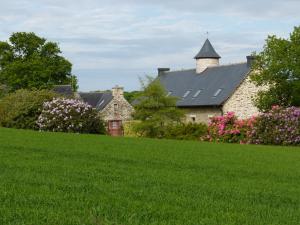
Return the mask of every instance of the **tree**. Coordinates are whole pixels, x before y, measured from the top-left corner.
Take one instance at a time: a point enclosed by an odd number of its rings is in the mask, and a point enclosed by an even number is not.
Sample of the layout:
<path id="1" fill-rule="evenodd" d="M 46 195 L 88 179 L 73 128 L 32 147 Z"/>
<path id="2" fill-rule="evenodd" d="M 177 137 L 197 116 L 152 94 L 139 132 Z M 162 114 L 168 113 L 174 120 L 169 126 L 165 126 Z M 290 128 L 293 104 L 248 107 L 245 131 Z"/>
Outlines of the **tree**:
<path id="1" fill-rule="evenodd" d="M 131 92 L 124 92 L 124 98 L 130 103 L 131 103 L 136 99 L 138 98 L 141 93 L 141 91 L 133 91 Z"/>
<path id="2" fill-rule="evenodd" d="M 9 93 L 8 92 L 8 91 L 6 86 L 1 84 L 0 82 L 0 99 Z"/>
<path id="3" fill-rule="evenodd" d="M 46 39 L 39 37 L 33 33 L 19 32 L 11 35 L 8 42 L 0 42 L 0 84 L 5 85 L 9 88 L 10 91 L 14 91 L 20 89 L 50 89 L 53 85 L 66 84 L 70 84 L 72 80 L 76 82 L 73 75 L 71 74 L 72 66 L 70 62 L 60 55 L 61 52 L 57 43 L 49 42 Z M 78 84 L 73 84 L 74 88 Z"/>
<path id="4" fill-rule="evenodd" d="M 176 103 L 177 99 L 173 97 L 167 95 L 166 91 L 159 81 L 160 80 L 154 80 L 147 76 L 147 85 L 142 81 L 143 90 L 140 96 L 137 100 L 138 102 L 135 108 L 134 118 L 142 122 L 136 124 L 134 128 L 136 132 L 137 132 L 143 136 L 150 137 L 156 137 L 160 138 L 163 137 L 168 125 L 175 123 L 180 123 L 183 113 L 182 111 L 176 108 Z"/>
<path id="5" fill-rule="evenodd" d="M 269 111 L 273 105 L 277 105 L 285 107 L 292 106 L 300 106 L 300 27 L 295 27 L 293 31 L 288 39 L 279 38 L 274 35 L 267 38 L 263 51 L 258 54 L 253 54 L 256 58 L 253 67 L 254 74 L 251 77 L 253 82 L 258 86 L 264 86 L 268 87 L 267 89 L 258 93 L 258 97 L 254 100 L 257 106 L 261 111 Z"/>
<path id="6" fill-rule="evenodd" d="M 59 95 L 49 90 L 36 90 L 32 91 L 21 89 L 13 93 L 11 93 L 0 99 L 0 126 L 11 128 L 30 129 L 39 129 L 36 122 L 42 110 L 43 104 L 46 101 L 50 101 Z"/>

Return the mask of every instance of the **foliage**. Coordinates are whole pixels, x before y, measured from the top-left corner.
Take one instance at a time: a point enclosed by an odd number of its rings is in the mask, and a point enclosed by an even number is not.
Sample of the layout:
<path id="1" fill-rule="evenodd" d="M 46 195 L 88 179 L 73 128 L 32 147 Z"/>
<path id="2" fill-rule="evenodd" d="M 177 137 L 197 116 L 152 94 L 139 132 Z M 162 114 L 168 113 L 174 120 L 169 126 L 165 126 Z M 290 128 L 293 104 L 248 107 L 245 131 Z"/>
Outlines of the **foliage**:
<path id="1" fill-rule="evenodd" d="M 268 90 L 261 91 L 255 101 L 261 111 L 269 111 L 273 105 L 277 105 L 285 107 L 292 106 L 300 106 L 300 27 L 295 27 L 293 32 L 290 35 L 289 39 L 285 39 L 274 36 L 269 36 L 262 52 L 258 54 L 255 54 L 256 59 L 253 67 L 254 73 L 252 79 L 256 85 L 268 87 Z"/>
<path id="2" fill-rule="evenodd" d="M 77 92 L 79 87 L 78 82 L 78 80 L 76 76 L 72 75 L 71 76 L 71 82 L 70 80 L 72 89 L 73 92 Z"/>
<path id="3" fill-rule="evenodd" d="M 0 83 L 0 99 L 8 94 L 8 90 L 6 86 L 5 85 L 1 85 Z"/>
<path id="4" fill-rule="evenodd" d="M 180 141 L 127 138 L 115 138 L 107 136 L 38 132 L 0 128 L 0 169 L 1 173 L 0 192 L 0 224 L 7 225 L 27 224 L 94 225 L 152 225 L 156 224 L 171 225 L 194 225 L 198 224 L 217 225 L 223 224 L 232 225 L 298 225 L 300 220 L 300 165 L 299 161 L 300 155 L 299 147 L 282 147 L 247 145 L 218 144 L 203 142 L 185 142 Z"/>
<path id="5" fill-rule="evenodd" d="M 273 106 L 272 110 L 259 116 L 254 124 L 250 137 L 250 142 L 256 144 L 263 144 L 286 145 L 300 145 L 300 109 L 293 107 L 285 109 L 277 106 Z"/>
<path id="6" fill-rule="evenodd" d="M 138 98 L 141 93 L 141 91 L 134 91 L 130 92 L 124 92 L 124 98 L 130 103 L 131 103 Z"/>
<path id="7" fill-rule="evenodd" d="M 255 118 L 253 117 L 247 120 L 238 120 L 234 113 L 233 112 L 229 112 L 223 116 L 219 116 L 211 118 L 208 129 L 208 135 L 203 140 L 216 142 L 235 143 L 248 143 L 250 133 L 254 123 L 255 123 Z"/>
<path id="8" fill-rule="evenodd" d="M 140 123 L 140 121 L 131 120 L 133 121 L 127 121 L 123 123 L 124 135 L 126 137 L 138 137 L 138 135 L 135 131 L 134 126 L 135 128 L 136 124 Z"/>
<path id="9" fill-rule="evenodd" d="M 169 125 L 166 130 L 164 137 L 165 138 L 169 139 L 188 140 L 200 140 L 200 138 L 206 134 L 207 134 L 207 130 L 208 128 L 206 124 L 199 123 L 201 124 L 194 123 L 190 123 L 186 124 L 182 123 L 181 124 L 173 125 Z"/>
<path id="10" fill-rule="evenodd" d="M 142 121 L 136 125 L 134 129 L 138 133 L 142 136 L 149 137 L 154 137 L 159 138 L 164 137 L 167 127 L 170 124 L 179 123 L 183 115 L 182 111 L 176 108 L 176 103 L 177 99 L 173 97 L 169 96 L 168 97 L 164 87 L 160 84 L 159 80 L 154 80 L 148 77 L 148 81 L 146 85 L 142 83 L 143 87 L 143 91 L 138 99 L 137 98 L 138 103 L 135 107 L 134 119 Z"/>
<path id="11" fill-rule="evenodd" d="M 14 93 L 12 93 L 0 99 L 0 125 L 6 127 L 24 129 L 37 129 L 36 121 L 41 112 L 42 107 L 44 102 L 48 101 L 58 95 L 48 90 L 37 90 L 33 91 L 25 90 L 19 90 Z"/>
<path id="12" fill-rule="evenodd" d="M 44 103 L 42 112 L 38 119 L 37 123 L 41 131 L 65 132 L 76 133 L 105 133 L 104 126 L 97 112 L 89 105 L 79 100 L 71 99 L 57 98 L 50 101 Z"/>
<path id="13" fill-rule="evenodd" d="M 4 84 L 9 88 L 11 92 L 20 89 L 49 89 L 54 85 L 67 84 L 71 83 L 71 79 L 73 79 L 73 87 L 77 86 L 74 82 L 78 82 L 71 73 L 72 66 L 70 62 L 60 55 L 61 52 L 57 43 L 51 42 L 47 42 L 46 39 L 39 37 L 33 33 L 19 32 L 17 33 L 13 33 L 9 39 L 9 42 L 0 42 L 0 83 Z"/>

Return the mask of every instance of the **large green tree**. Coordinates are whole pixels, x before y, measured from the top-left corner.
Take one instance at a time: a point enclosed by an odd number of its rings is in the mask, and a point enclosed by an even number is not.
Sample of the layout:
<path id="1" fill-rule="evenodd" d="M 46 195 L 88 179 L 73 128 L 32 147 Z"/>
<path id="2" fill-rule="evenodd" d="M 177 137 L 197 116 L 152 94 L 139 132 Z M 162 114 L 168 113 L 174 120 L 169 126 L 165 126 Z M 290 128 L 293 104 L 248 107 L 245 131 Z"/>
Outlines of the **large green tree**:
<path id="1" fill-rule="evenodd" d="M 8 41 L 4 42 L 0 42 L 0 84 L 5 85 L 11 92 L 22 88 L 29 89 L 44 89 L 50 88 L 54 85 L 65 84 L 73 84 L 73 88 L 78 86 L 74 83 L 75 79 L 71 72 L 72 68 L 72 64 L 61 55 L 61 51 L 57 43 L 49 42 L 33 33 L 20 32 L 12 34 Z"/>
<path id="2" fill-rule="evenodd" d="M 254 54 L 256 58 L 253 68 L 254 74 L 252 75 L 252 79 L 256 85 L 268 87 L 266 90 L 259 92 L 258 96 L 255 100 L 256 104 L 261 111 L 267 111 L 274 105 L 279 105 L 284 107 L 293 106 L 300 106 L 300 27 L 295 27 L 294 30 L 287 39 L 278 37 L 274 35 L 267 38 L 263 51 L 257 54 Z"/>
<path id="3" fill-rule="evenodd" d="M 134 118 L 141 122 L 135 125 L 135 130 L 143 136 L 150 137 L 155 137 L 159 138 L 163 137 L 169 124 L 180 123 L 181 119 L 184 113 L 176 107 L 176 103 L 177 99 L 173 97 L 167 95 L 166 91 L 159 81 L 160 80 L 154 80 L 149 77 L 147 78 L 148 82 L 146 84 L 142 82 L 143 90 L 140 95 L 135 106 Z"/>

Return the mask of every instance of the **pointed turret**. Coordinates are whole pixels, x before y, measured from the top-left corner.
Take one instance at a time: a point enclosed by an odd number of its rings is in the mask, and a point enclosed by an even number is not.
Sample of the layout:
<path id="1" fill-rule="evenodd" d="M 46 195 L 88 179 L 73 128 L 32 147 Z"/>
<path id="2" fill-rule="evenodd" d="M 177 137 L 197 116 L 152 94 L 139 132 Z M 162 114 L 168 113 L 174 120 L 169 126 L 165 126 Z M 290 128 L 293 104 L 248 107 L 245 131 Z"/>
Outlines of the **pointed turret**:
<path id="1" fill-rule="evenodd" d="M 196 64 L 196 67 L 197 73 L 200 73 L 204 71 L 207 67 L 211 66 L 215 66 L 219 65 L 219 59 L 221 58 L 220 56 L 215 50 L 209 40 L 210 39 L 207 39 L 204 44 L 199 53 L 195 56 L 197 66 Z"/>

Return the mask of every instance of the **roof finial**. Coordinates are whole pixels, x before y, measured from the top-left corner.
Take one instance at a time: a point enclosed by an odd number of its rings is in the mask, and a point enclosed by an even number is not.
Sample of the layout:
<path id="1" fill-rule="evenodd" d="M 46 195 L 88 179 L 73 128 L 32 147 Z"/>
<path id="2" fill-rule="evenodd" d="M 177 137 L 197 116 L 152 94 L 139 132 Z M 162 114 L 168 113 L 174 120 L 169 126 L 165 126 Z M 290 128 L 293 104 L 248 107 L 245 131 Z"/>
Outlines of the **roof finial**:
<path id="1" fill-rule="evenodd" d="M 209 32 L 207 30 L 206 34 L 208 40 L 209 37 Z"/>

